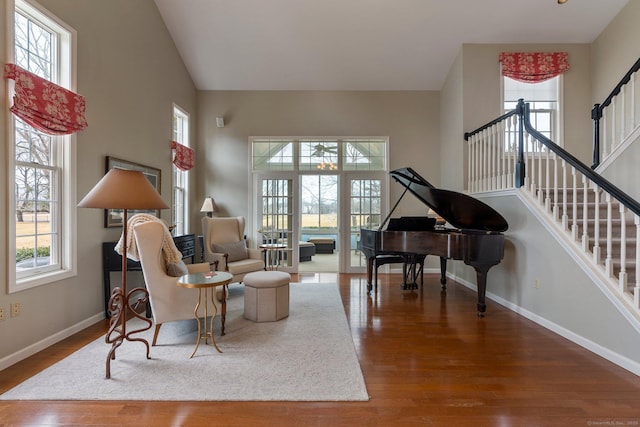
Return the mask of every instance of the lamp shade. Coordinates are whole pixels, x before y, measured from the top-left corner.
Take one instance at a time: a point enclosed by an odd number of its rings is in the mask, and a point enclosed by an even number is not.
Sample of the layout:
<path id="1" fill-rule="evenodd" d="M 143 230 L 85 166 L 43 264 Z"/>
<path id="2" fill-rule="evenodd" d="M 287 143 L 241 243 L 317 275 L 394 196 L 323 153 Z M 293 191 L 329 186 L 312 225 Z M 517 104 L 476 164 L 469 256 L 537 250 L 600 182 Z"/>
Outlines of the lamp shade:
<path id="1" fill-rule="evenodd" d="M 214 200 L 212 197 L 206 197 L 201 208 L 200 212 L 207 212 L 205 213 L 213 212 L 217 212 L 218 210 Z"/>
<path id="2" fill-rule="evenodd" d="M 77 207 L 90 208 L 115 209 L 133 209 L 140 210 L 165 209 L 169 207 L 163 200 L 158 192 L 144 175 L 142 172 L 114 168 L 108 171 L 108 172 L 79 203 Z"/>

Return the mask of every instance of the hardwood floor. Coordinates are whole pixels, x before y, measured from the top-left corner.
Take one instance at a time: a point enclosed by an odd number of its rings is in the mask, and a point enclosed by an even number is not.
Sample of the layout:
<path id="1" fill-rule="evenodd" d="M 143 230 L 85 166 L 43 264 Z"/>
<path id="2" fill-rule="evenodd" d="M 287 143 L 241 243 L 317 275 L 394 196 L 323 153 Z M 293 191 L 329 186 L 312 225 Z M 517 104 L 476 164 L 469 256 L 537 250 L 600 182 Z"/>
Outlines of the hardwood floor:
<path id="1" fill-rule="evenodd" d="M 293 275 L 294 282 L 339 281 L 342 298 L 371 400 L 367 402 L 146 402 L 142 401 L 82 402 L 0 401 L 0 426 L 94 425 L 183 426 L 239 425 L 246 426 L 288 425 L 335 426 L 340 425 L 502 426 L 640 426 L 640 378 L 489 300 L 486 318 L 476 318 L 474 292 L 450 281 L 446 294 L 441 293 L 437 276 L 426 276 L 423 291 L 407 292 L 399 289 L 400 275 L 381 275 L 378 295 L 367 297 L 364 275 L 307 274 Z M 104 333 L 105 325 L 101 322 L 34 356 L 0 372 L 0 394 Z"/>

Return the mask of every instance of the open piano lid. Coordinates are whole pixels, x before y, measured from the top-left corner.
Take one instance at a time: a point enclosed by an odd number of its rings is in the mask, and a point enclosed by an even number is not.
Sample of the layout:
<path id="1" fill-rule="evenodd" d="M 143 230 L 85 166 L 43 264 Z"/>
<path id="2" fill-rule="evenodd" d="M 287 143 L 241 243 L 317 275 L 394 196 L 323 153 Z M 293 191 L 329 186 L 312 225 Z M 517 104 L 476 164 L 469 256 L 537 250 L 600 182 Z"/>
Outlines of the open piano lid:
<path id="1" fill-rule="evenodd" d="M 489 232 L 502 232 L 508 230 L 508 223 L 500 214 L 491 207 L 477 199 L 461 193 L 436 188 L 413 170 L 407 167 L 391 171 L 390 175 L 403 186 L 455 228 L 466 230 L 473 230 Z"/>

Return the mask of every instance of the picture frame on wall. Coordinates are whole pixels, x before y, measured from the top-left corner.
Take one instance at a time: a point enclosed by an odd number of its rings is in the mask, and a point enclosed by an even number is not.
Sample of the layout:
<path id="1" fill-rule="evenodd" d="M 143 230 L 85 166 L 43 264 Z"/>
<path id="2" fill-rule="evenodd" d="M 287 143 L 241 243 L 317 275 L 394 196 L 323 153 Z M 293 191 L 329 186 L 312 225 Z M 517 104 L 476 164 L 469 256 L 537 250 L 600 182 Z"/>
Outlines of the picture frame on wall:
<path id="1" fill-rule="evenodd" d="M 114 168 L 129 170 L 141 171 L 158 192 L 161 193 L 161 170 L 157 168 L 109 156 L 106 156 L 105 163 L 105 174 L 110 170 Z M 104 228 L 123 227 L 123 209 L 104 209 Z M 128 218 L 139 213 L 146 213 L 160 217 L 160 210 L 128 210 Z"/>

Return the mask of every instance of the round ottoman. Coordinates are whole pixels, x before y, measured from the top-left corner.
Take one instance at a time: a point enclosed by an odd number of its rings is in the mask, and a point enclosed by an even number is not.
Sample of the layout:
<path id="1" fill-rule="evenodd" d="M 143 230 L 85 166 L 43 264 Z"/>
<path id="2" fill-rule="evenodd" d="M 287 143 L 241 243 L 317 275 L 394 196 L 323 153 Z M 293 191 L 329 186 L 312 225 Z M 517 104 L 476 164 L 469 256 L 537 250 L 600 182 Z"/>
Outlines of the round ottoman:
<path id="1" fill-rule="evenodd" d="M 289 290 L 290 276 L 288 273 L 279 271 L 260 271 L 246 274 L 242 280 L 245 286 L 244 303 L 244 317 L 250 320 L 257 322 L 270 322 L 282 319 L 289 316 Z"/>

